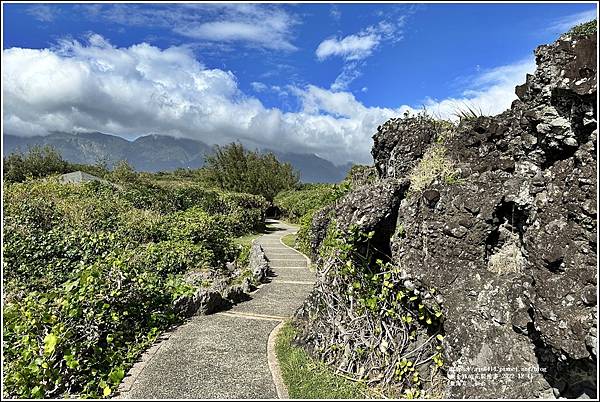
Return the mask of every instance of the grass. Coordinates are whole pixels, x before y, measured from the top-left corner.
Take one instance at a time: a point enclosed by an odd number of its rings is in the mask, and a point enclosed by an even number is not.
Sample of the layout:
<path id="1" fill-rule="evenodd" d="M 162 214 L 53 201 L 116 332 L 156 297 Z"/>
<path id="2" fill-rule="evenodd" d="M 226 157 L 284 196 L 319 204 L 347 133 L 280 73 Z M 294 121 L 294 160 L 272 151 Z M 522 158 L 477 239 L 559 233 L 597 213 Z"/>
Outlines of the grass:
<path id="1" fill-rule="evenodd" d="M 310 357 L 303 349 L 292 344 L 295 333 L 293 326 L 288 321 L 277 336 L 275 350 L 281 369 L 283 380 L 288 389 L 289 397 L 293 399 L 364 399 L 369 397 L 367 386 L 361 383 L 350 381 L 338 375 L 327 365 Z"/>
<path id="2" fill-rule="evenodd" d="M 427 150 L 422 159 L 412 171 L 410 175 L 411 184 L 409 189 L 413 193 L 422 191 L 432 184 L 436 179 L 441 179 L 447 184 L 455 184 L 457 181 L 454 164 L 446 155 L 446 148 L 440 144 L 436 144 Z"/>
<path id="3" fill-rule="evenodd" d="M 475 106 L 464 103 L 462 106 L 456 106 L 455 110 L 452 114 L 461 121 L 467 121 L 475 119 L 484 115 L 480 107 Z"/>
<path id="4" fill-rule="evenodd" d="M 282 237 L 281 240 L 284 244 L 288 246 L 288 247 L 295 248 L 297 236 L 296 232 L 292 234 L 288 234 Z"/>
<path id="5" fill-rule="evenodd" d="M 252 233 L 233 239 L 234 243 L 237 244 L 244 246 L 249 246 L 251 245 L 253 240 L 256 239 L 262 235 L 263 233 L 257 232 L 259 233 Z"/>

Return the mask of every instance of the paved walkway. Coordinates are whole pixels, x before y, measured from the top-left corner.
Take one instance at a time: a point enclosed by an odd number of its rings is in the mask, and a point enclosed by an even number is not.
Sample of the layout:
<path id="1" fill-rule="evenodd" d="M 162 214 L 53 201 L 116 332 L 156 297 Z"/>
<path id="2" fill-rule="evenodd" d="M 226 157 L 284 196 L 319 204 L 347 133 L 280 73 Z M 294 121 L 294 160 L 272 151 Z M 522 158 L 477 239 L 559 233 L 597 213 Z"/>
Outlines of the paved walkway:
<path id="1" fill-rule="evenodd" d="M 280 322 L 290 317 L 309 294 L 314 281 L 314 274 L 307 269 L 307 261 L 303 255 L 283 245 L 279 239 L 284 235 L 295 232 L 295 228 L 277 221 L 268 221 L 271 232 L 256 240 L 264 249 L 275 275 L 270 283 L 264 285 L 251 295 L 251 300 L 241 303 L 229 310 L 206 316 L 197 316 L 179 327 L 147 351 L 139 362 L 131 369 L 120 388 L 120 393 L 116 398 L 137 399 L 224 399 L 278 398 L 267 358 L 267 341 L 270 333 Z"/>

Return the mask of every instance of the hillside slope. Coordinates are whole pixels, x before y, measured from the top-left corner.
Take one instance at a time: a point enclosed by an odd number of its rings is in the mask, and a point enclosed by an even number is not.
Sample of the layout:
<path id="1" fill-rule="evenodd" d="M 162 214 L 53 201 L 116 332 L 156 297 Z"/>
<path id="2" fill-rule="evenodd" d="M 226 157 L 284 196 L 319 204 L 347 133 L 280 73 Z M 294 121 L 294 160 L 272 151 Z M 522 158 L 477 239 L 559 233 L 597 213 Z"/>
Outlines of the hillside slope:
<path id="1" fill-rule="evenodd" d="M 7 134 L 3 136 L 4 144 L 3 152 L 4 156 L 16 151 L 26 151 L 32 145 L 51 145 L 60 153 L 65 160 L 75 163 L 93 164 L 103 160 L 110 164 L 114 163 L 120 160 L 127 160 L 136 170 L 149 172 L 170 171 L 180 168 L 196 169 L 204 166 L 204 156 L 213 152 L 213 147 L 197 140 L 153 134 L 139 137 L 132 142 L 117 136 L 96 132 L 69 133 L 55 132 L 45 136 L 23 137 Z M 312 154 L 290 153 L 267 150 L 264 152 L 273 152 L 282 162 L 288 162 L 300 172 L 301 181 L 311 183 L 319 182 L 326 183 L 337 183 L 344 178 L 351 165 L 336 166 L 331 162 Z"/>

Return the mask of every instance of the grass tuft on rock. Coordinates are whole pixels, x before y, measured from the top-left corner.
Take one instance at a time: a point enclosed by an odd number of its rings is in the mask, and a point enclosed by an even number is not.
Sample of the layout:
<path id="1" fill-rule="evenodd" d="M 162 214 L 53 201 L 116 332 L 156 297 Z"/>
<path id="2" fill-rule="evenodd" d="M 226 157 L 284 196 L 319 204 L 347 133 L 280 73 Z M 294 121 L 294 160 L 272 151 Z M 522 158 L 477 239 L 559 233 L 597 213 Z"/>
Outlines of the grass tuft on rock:
<path id="1" fill-rule="evenodd" d="M 448 184 L 452 184 L 457 181 L 454 163 L 446 156 L 446 148 L 439 144 L 435 144 L 428 149 L 422 158 L 412 171 L 410 175 L 411 184 L 409 189 L 413 193 L 423 191 L 435 181 L 441 179 Z"/>
<path id="2" fill-rule="evenodd" d="M 570 34 L 580 36 L 589 35 L 593 34 L 597 32 L 597 22 L 596 20 L 592 20 L 587 22 L 577 25 L 570 29 L 571 30 L 567 33 Z"/>
<path id="3" fill-rule="evenodd" d="M 367 386 L 361 383 L 350 381 L 338 375 L 324 363 L 316 360 L 311 357 L 300 347 L 293 345 L 293 341 L 296 331 L 289 321 L 281 330 L 277 338 L 275 349 L 281 369 L 283 380 L 288 389 L 290 399 L 368 399 Z"/>

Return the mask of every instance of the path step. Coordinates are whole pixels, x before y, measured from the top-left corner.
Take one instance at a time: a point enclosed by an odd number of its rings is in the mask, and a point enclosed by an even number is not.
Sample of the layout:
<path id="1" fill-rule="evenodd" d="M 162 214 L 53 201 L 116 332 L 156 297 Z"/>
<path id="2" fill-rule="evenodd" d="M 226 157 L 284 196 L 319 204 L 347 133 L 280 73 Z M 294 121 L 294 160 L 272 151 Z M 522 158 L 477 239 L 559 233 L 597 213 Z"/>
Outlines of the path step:
<path id="1" fill-rule="evenodd" d="M 187 323 L 178 327 L 162 341 L 152 346 L 128 374 L 119 388 L 118 399 L 271 399 L 278 398 L 267 358 L 267 341 L 272 330 L 282 321 L 292 316 L 309 294 L 314 286 L 315 274 L 307 268 L 307 262 L 303 255 L 283 245 L 279 240 L 284 235 L 295 232 L 295 228 L 277 221 L 269 221 L 271 226 L 280 230 L 263 236 L 255 241 L 264 249 L 275 275 L 269 283 L 263 285 L 251 295 L 251 300 L 240 303 L 229 310 L 206 316 L 195 316 Z"/>

